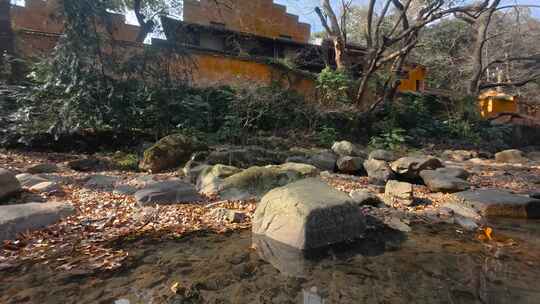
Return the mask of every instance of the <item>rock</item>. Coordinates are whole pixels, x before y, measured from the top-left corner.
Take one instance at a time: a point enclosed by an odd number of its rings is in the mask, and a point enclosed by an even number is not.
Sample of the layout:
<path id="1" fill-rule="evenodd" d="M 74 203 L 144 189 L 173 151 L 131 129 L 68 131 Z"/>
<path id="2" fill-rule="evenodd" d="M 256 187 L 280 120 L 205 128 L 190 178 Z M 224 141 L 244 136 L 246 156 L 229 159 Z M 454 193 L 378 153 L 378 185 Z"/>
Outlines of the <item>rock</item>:
<path id="1" fill-rule="evenodd" d="M 211 210 L 210 215 L 219 221 L 224 222 L 222 221 L 233 223 L 240 223 L 244 222 L 246 215 L 245 213 L 237 211 L 224 208 L 216 208 L 216 209 Z"/>
<path id="2" fill-rule="evenodd" d="M 444 175 L 462 179 L 467 179 L 470 175 L 470 173 L 464 169 L 455 167 L 446 167 L 444 168 L 439 168 L 435 170 L 438 173 Z"/>
<path id="3" fill-rule="evenodd" d="M 303 178 L 316 176 L 319 174 L 319 170 L 313 166 L 304 164 L 287 163 L 282 165 L 261 167 L 252 167 L 224 179 L 219 188 L 219 194 L 222 199 L 226 199 L 237 200 L 253 198 L 260 198 L 269 191 L 273 189 L 293 182 Z"/>
<path id="4" fill-rule="evenodd" d="M 335 154 L 331 151 L 323 151 L 313 155 L 309 158 L 309 164 L 310 164 L 324 171 L 328 171 L 332 172 L 335 170 L 337 161 L 337 155 Z"/>
<path id="5" fill-rule="evenodd" d="M 50 173 L 54 173 L 59 172 L 59 168 L 56 164 L 48 163 L 43 163 L 45 164 L 40 164 L 32 166 L 27 168 L 26 171 L 27 172 L 31 174 Z"/>
<path id="6" fill-rule="evenodd" d="M 203 168 L 200 173 L 196 183 L 198 191 L 205 195 L 210 196 L 217 195 L 220 186 L 224 179 L 228 177 L 238 173 L 243 170 L 236 167 L 218 164 L 218 165 L 211 166 Z"/>
<path id="7" fill-rule="evenodd" d="M 263 235 L 252 234 L 252 248 L 254 248 L 261 259 L 269 263 L 280 272 L 280 274 L 293 277 L 303 278 L 308 276 L 311 264 L 309 258 L 309 253 L 277 241 Z"/>
<path id="8" fill-rule="evenodd" d="M 61 202 L 49 202 L 47 203 L 31 203 L 19 205 L 14 205 L 0 206 L 0 241 L 14 239 L 18 233 L 26 232 L 28 230 L 33 230 L 43 228 L 54 223 L 67 216 L 74 214 L 75 211 L 73 207 L 69 204 Z"/>
<path id="9" fill-rule="evenodd" d="M 529 161 L 526 157 L 525 159 L 524 153 L 519 150 L 513 149 L 511 150 L 506 150 L 495 154 L 495 161 L 499 163 L 525 163 Z"/>
<path id="10" fill-rule="evenodd" d="M 234 148 L 230 148 L 211 152 L 208 156 L 205 162 L 211 165 L 222 164 L 242 168 L 248 168 L 254 166 L 262 166 L 272 164 L 280 164 L 286 161 L 288 154 L 281 152 L 269 150 L 255 146 L 248 146 L 250 147 Z"/>
<path id="11" fill-rule="evenodd" d="M 115 194 L 124 195 L 132 195 L 137 192 L 138 189 L 132 186 L 128 185 L 117 185 L 114 189 L 113 193 Z"/>
<path id="12" fill-rule="evenodd" d="M 412 230 L 409 225 L 404 222 L 399 218 L 394 216 L 391 217 L 385 220 L 384 223 L 392 229 L 407 233 L 408 232 L 412 231 Z"/>
<path id="13" fill-rule="evenodd" d="M 98 175 L 94 175 L 89 178 L 89 180 L 85 183 L 84 187 L 91 189 L 100 190 L 113 190 L 115 185 L 119 180 L 119 178 L 114 176 Z"/>
<path id="14" fill-rule="evenodd" d="M 205 169 L 211 166 L 202 162 L 195 160 L 192 155 L 192 159 L 188 161 L 179 173 L 180 177 L 182 175 L 186 177 L 191 183 L 195 184 L 201 172 Z"/>
<path id="15" fill-rule="evenodd" d="M 337 161 L 337 167 L 340 172 L 345 173 L 352 174 L 356 174 L 364 170 L 363 163 L 365 159 L 361 157 L 341 156 Z"/>
<path id="16" fill-rule="evenodd" d="M 358 209 L 347 194 L 333 188 L 317 178 L 307 178 L 273 190 L 268 193 L 263 197 L 254 214 L 252 229 L 254 234 L 265 236 L 282 243 L 301 250 L 306 250 L 318 248 L 360 237 L 365 229 L 365 221 Z"/>
<path id="17" fill-rule="evenodd" d="M 0 200 L 4 199 L 16 194 L 22 190 L 21 184 L 20 183 L 14 174 L 9 171 L 4 169 L 0 169 Z"/>
<path id="18" fill-rule="evenodd" d="M 44 193 L 61 192 L 61 187 L 55 182 L 51 181 L 47 181 L 45 182 L 39 183 L 29 188 L 30 191 L 36 191 L 34 192 Z"/>
<path id="19" fill-rule="evenodd" d="M 352 200 L 352 202 L 358 206 L 362 206 L 366 205 L 377 206 L 383 203 L 381 199 L 376 195 L 366 190 L 354 190 L 349 194 Z"/>
<path id="20" fill-rule="evenodd" d="M 165 137 L 160 140 L 154 145 L 145 151 L 141 167 L 143 169 L 155 173 L 178 167 L 183 165 L 188 161 L 189 161 L 193 153 L 197 151 L 204 151 L 208 149 L 207 145 L 194 138 L 191 138 L 181 134 L 174 134 Z"/>
<path id="21" fill-rule="evenodd" d="M 536 162 L 540 162 L 540 151 L 535 151 L 533 152 L 527 153 L 527 158 L 531 160 Z"/>
<path id="22" fill-rule="evenodd" d="M 470 188 L 470 184 L 466 181 L 460 178 L 447 174 L 444 172 L 432 170 L 424 170 L 420 172 L 421 178 L 429 189 L 433 192 L 438 192 L 449 193 L 458 192 L 466 190 Z"/>
<path id="23" fill-rule="evenodd" d="M 420 157 L 407 157 L 401 158 L 391 164 L 392 170 L 397 174 L 403 177 L 411 180 L 415 180 L 420 178 L 419 173 L 424 170 L 434 170 L 443 167 L 442 163 L 437 158 L 428 156 L 422 156 Z"/>
<path id="24" fill-rule="evenodd" d="M 478 153 L 474 151 L 460 150 L 447 150 L 442 153 L 441 157 L 444 159 L 449 160 L 462 162 L 473 158 L 477 158 L 478 157 Z"/>
<path id="25" fill-rule="evenodd" d="M 365 154 L 359 147 L 352 143 L 348 141 L 341 141 L 339 142 L 335 142 L 332 147 L 332 151 L 336 154 L 340 156 L 351 156 L 367 158 Z"/>
<path id="26" fill-rule="evenodd" d="M 512 194 L 508 192 L 499 190 L 470 190 L 468 191 L 460 192 L 453 194 L 454 198 L 460 203 L 474 209 L 484 216 L 489 217 L 501 217 L 524 218 L 540 218 L 540 200 L 535 199 L 528 197 Z"/>
<path id="27" fill-rule="evenodd" d="M 73 170 L 83 172 L 95 171 L 99 171 L 105 167 L 106 165 L 104 162 L 96 158 L 86 158 L 84 159 L 80 159 L 68 162 L 67 166 Z"/>
<path id="28" fill-rule="evenodd" d="M 459 225 L 464 229 L 467 231 L 476 231 L 479 227 L 479 225 L 474 221 L 468 218 L 462 217 L 460 216 L 456 216 L 454 219 L 455 223 Z"/>
<path id="29" fill-rule="evenodd" d="M 49 180 L 38 175 L 34 175 L 26 173 L 21 173 L 23 174 L 18 174 L 16 177 L 17 179 L 20 183 L 23 188 L 28 189 L 29 189 L 34 186 L 41 183 L 49 182 Z"/>
<path id="30" fill-rule="evenodd" d="M 367 171 L 369 183 L 377 185 L 385 185 L 387 181 L 391 180 L 395 175 L 390 166 L 386 161 L 371 159 L 364 162 L 364 169 Z"/>
<path id="31" fill-rule="evenodd" d="M 397 180 L 391 180 L 387 182 L 385 190 L 385 196 L 404 205 L 408 205 L 412 204 L 413 200 L 413 185 L 409 183 L 396 181 Z"/>
<path id="32" fill-rule="evenodd" d="M 482 221 L 482 217 L 478 211 L 473 208 L 470 207 L 460 203 L 449 201 L 451 202 L 446 202 L 441 206 L 441 210 L 443 209 L 447 209 L 451 211 L 454 215 L 457 215 L 461 217 L 470 219 L 477 223 L 479 223 Z"/>
<path id="33" fill-rule="evenodd" d="M 368 159 L 371 160 L 376 160 L 388 162 L 392 162 L 396 160 L 397 159 L 394 153 L 390 151 L 379 149 L 377 150 L 375 150 L 370 153 Z"/>
<path id="34" fill-rule="evenodd" d="M 202 197 L 197 192 L 195 188 L 192 184 L 185 183 L 178 180 L 172 180 L 168 181 L 160 182 L 152 184 L 141 190 L 137 191 L 134 195 L 136 200 L 141 206 L 145 206 L 157 204 L 174 204 L 191 203 L 201 201 Z"/>

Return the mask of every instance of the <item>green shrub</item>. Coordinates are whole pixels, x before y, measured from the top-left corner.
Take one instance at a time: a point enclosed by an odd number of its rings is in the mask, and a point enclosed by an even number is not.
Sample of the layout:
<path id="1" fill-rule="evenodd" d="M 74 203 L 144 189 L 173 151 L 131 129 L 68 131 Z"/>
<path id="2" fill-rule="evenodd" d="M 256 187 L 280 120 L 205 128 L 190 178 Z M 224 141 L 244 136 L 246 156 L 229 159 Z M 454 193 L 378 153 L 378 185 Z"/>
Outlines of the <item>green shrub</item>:
<path id="1" fill-rule="evenodd" d="M 114 154 L 113 158 L 112 159 L 116 167 L 121 170 L 132 171 L 138 171 L 139 167 L 139 163 L 140 159 L 137 155 L 119 151 Z"/>
<path id="2" fill-rule="evenodd" d="M 320 102 L 326 105 L 334 105 L 340 103 L 350 103 L 349 92 L 350 88 L 353 86 L 353 82 L 351 78 L 344 72 L 340 71 L 336 71 L 329 67 L 325 67 L 319 74 L 316 82 L 318 91 L 321 99 Z"/>
<path id="3" fill-rule="evenodd" d="M 318 142 L 321 146 L 329 147 L 330 146 L 335 142 L 336 142 L 338 138 L 338 134 L 337 130 L 331 127 L 326 126 L 322 126 L 318 131 L 316 135 Z"/>

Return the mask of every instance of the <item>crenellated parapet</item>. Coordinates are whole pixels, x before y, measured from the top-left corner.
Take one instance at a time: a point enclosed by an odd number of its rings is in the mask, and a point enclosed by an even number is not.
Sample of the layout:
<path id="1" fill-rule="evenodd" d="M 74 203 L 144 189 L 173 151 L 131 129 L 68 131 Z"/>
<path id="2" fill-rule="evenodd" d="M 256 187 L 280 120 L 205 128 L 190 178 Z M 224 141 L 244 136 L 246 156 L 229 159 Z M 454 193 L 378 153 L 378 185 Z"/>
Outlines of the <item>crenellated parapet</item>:
<path id="1" fill-rule="evenodd" d="M 222 1 L 208 0 L 184 0 L 183 11 L 183 20 L 186 22 L 207 25 L 224 27 L 230 30 L 248 33 L 271 38 L 281 38 L 290 39 L 297 42 L 306 43 L 309 41 L 311 28 L 309 24 L 300 22 L 298 16 L 288 13 L 285 6 L 274 3 L 273 0 L 226 0 Z"/>
<path id="2" fill-rule="evenodd" d="M 61 0 L 26 0 L 26 4 L 24 7 L 15 5 L 11 7 L 11 26 L 14 31 L 32 31 L 53 34 L 62 34 L 64 27 L 62 17 L 60 13 Z M 126 24 L 126 17 L 121 14 L 115 14 L 111 13 L 108 17 L 107 23 L 114 39 L 122 41 L 135 41 L 140 28 L 134 25 Z M 105 28 L 102 24 L 99 29 L 105 33 Z"/>

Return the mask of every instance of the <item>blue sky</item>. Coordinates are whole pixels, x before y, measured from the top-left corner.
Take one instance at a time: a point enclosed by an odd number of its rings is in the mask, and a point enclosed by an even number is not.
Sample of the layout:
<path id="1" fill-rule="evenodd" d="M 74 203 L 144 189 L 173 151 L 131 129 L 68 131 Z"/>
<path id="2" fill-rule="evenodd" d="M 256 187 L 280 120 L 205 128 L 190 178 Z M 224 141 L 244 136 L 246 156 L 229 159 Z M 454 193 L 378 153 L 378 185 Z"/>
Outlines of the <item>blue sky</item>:
<path id="1" fill-rule="evenodd" d="M 321 31 L 320 21 L 314 12 L 314 7 L 318 5 L 321 2 L 318 0 L 274 0 L 274 2 L 282 4 L 288 6 L 288 12 L 295 14 L 300 16 L 300 20 L 304 22 L 310 23 L 312 26 L 312 32 Z M 535 5 L 540 5 L 540 0 L 502 0 L 503 4 L 508 5 L 508 4 Z M 540 18 L 540 8 L 534 8 L 533 13 L 536 17 Z M 360 4 L 365 4 L 368 0 L 354 0 L 355 3 Z M 337 4 L 340 1 L 334 0 L 331 1 Z"/>

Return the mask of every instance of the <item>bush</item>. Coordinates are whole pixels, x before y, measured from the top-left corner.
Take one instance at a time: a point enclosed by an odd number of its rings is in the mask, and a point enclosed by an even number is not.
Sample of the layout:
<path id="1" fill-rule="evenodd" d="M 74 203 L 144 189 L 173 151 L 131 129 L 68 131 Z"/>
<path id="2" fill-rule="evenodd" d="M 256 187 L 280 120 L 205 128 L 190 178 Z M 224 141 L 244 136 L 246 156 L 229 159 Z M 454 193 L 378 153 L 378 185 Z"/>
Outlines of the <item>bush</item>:
<path id="1" fill-rule="evenodd" d="M 349 92 L 350 88 L 353 87 L 353 82 L 351 78 L 344 72 L 340 71 L 336 71 L 329 67 L 327 67 L 319 73 L 317 80 L 317 87 L 320 97 L 320 102 L 325 105 L 335 105 L 341 103 L 350 103 Z"/>

